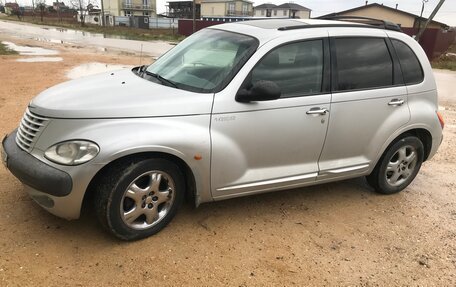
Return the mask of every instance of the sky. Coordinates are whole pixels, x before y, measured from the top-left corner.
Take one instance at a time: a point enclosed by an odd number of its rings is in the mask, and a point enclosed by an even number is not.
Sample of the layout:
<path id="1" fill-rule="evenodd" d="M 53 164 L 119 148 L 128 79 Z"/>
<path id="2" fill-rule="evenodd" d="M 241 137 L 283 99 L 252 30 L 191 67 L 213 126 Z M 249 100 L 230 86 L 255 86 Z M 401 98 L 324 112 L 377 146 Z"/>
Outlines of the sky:
<path id="1" fill-rule="evenodd" d="M 265 3 L 282 4 L 288 2 L 292 2 L 306 7 L 312 10 L 312 17 L 315 17 L 331 13 L 345 10 L 360 6 L 365 4 L 365 0 L 295 0 L 291 1 L 287 0 L 249 0 L 253 1 L 255 6 Z M 372 1 L 370 0 L 369 3 L 377 2 L 377 3 L 392 7 L 399 3 L 398 9 L 411 13 L 419 15 L 421 10 L 422 0 L 384 0 Z M 456 26 L 456 0 L 446 0 L 434 19 L 452 26 Z M 428 0 L 425 6 L 423 16 L 428 17 L 435 7 L 438 4 L 439 0 Z M 160 13 L 165 12 L 165 7 L 167 0 L 157 0 L 157 12 Z M 6 0 L 6 2 L 11 2 L 16 1 L 21 5 L 31 5 L 32 0 Z M 47 4 L 52 4 L 53 0 L 46 0 Z M 70 0 L 62 0 L 67 4 Z M 0 2 L 5 2 L 5 0 L 0 0 Z M 94 0 L 99 2 L 101 0 Z"/>

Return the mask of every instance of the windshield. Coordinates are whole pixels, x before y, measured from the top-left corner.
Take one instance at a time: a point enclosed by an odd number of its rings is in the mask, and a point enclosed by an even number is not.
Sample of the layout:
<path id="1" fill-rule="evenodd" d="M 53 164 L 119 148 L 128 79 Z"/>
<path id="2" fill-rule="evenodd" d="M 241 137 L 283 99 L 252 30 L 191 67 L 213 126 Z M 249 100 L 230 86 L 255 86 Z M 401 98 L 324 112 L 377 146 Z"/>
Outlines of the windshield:
<path id="1" fill-rule="evenodd" d="M 163 84 L 167 83 L 177 88 L 201 93 L 217 92 L 225 87 L 236 73 L 253 53 L 258 48 L 258 42 L 255 38 L 244 35 L 213 29 L 204 29 L 192 35 L 178 45 L 160 58 L 146 69 L 145 75 L 158 80 Z"/>

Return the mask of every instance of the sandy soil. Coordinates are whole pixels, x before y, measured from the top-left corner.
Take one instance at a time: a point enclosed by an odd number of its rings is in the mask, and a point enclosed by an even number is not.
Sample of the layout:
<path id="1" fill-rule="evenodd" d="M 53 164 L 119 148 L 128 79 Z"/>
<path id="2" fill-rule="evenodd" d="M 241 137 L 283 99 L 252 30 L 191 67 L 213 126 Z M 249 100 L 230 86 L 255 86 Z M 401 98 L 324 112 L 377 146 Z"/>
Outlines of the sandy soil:
<path id="1" fill-rule="evenodd" d="M 404 192 L 390 196 L 378 195 L 368 188 L 363 178 L 359 179 L 202 205 L 197 210 L 186 204 L 171 224 L 157 235 L 139 242 L 127 243 L 118 241 L 101 230 L 92 214 L 84 214 L 80 220 L 68 222 L 50 215 L 28 198 L 20 183 L 4 167 L 0 168 L 0 286 L 157 286 L 384 286 L 454 286 L 456 279 L 456 138 L 456 105 L 454 87 L 456 74 L 438 71 L 439 88 L 448 90 L 442 105 L 447 124 L 444 141 L 437 155 L 430 161 L 425 163 L 416 179 Z M 131 55 L 109 54 L 68 46 L 60 49 L 63 62 L 49 63 L 21 63 L 14 61 L 21 56 L 0 56 L 0 134 L 7 133 L 16 127 L 27 104 L 34 95 L 55 84 L 65 80 L 65 72 L 78 64 L 96 61 L 105 63 L 126 64 L 139 63 L 139 58 Z M 9 38 L 17 43 L 47 46 L 51 43 L 23 42 Z"/>

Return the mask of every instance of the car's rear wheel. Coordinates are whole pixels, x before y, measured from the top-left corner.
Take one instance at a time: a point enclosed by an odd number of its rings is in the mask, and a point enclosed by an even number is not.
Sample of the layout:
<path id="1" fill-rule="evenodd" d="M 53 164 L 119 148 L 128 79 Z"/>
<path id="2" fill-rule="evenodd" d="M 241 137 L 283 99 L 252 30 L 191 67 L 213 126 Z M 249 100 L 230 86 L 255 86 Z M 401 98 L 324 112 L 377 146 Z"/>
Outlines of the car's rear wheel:
<path id="1" fill-rule="evenodd" d="M 404 189 L 411 183 L 418 173 L 423 161 L 424 153 L 424 149 L 422 141 L 414 136 L 406 136 L 396 141 L 386 150 L 373 171 L 367 178 L 369 184 L 378 192 L 384 194 L 390 194 L 398 192 Z"/>
<path id="2" fill-rule="evenodd" d="M 95 197 L 96 209 L 99 218 L 103 226 L 107 228 L 110 232 L 119 238 L 126 240 L 132 240 L 144 238 L 157 233 L 169 223 L 176 213 L 184 198 L 185 188 L 183 176 L 177 165 L 170 161 L 162 159 L 148 159 L 137 162 L 112 166 L 109 171 L 105 173 Z"/>

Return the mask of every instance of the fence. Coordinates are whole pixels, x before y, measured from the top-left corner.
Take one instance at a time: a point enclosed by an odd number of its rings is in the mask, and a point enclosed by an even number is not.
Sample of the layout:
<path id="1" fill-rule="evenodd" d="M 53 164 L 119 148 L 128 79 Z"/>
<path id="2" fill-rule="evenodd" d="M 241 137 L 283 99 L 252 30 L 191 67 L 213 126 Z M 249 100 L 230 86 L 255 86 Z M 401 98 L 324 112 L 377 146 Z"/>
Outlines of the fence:
<path id="1" fill-rule="evenodd" d="M 419 43 L 420 43 L 429 59 L 431 60 L 438 57 L 442 54 L 446 52 L 449 46 L 453 43 L 456 36 L 456 31 L 453 29 L 449 30 L 445 30 L 432 28 L 427 28 L 422 36 Z M 417 28 L 402 28 L 403 32 L 411 36 L 415 35 L 419 32 Z"/>
<path id="2" fill-rule="evenodd" d="M 446 52 L 449 46 L 455 41 L 456 35 L 456 30 L 454 29 L 447 30 L 432 28 L 427 28 L 420 39 L 420 43 L 430 60 L 440 56 L 442 53 Z M 195 20 L 195 32 L 210 26 L 228 22 L 232 22 L 250 20 L 242 17 L 237 18 L 225 17 L 207 17 L 202 20 Z M 193 21 L 190 19 L 179 19 L 178 24 L 178 34 L 188 36 L 193 33 Z M 402 28 L 403 32 L 411 36 L 416 35 L 419 29 L 415 28 Z"/>
<path id="3" fill-rule="evenodd" d="M 178 27 L 178 24 L 177 19 L 169 18 L 155 18 L 149 17 L 149 29 L 166 28 L 172 29 Z M 135 25 L 134 17 L 122 16 L 113 16 L 113 20 L 108 23 L 112 23 L 116 26 L 123 26 L 134 27 Z"/>
<path id="4" fill-rule="evenodd" d="M 230 22 L 236 22 L 241 21 L 252 20 L 252 18 L 238 17 L 206 17 L 201 20 L 195 20 L 195 32 L 207 27 L 219 24 Z M 190 36 L 193 32 L 193 19 L 178 19 L 178 34 L 185 36 Z"/>

